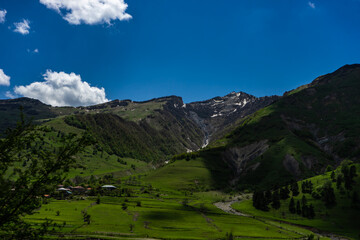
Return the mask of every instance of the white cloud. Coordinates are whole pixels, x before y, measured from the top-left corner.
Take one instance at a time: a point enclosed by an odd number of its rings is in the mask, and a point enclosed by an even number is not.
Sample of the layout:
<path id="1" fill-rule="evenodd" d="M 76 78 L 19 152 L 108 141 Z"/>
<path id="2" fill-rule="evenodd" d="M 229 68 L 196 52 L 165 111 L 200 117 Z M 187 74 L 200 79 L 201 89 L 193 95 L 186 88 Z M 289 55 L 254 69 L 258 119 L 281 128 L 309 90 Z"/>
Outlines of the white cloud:
<path id="1" fill-rule="evenodd" d="M 4 10 L 0 10 L 0 23 L 4 23 L 5 21 L 5 19 L 7 12 L 4 8 Z"/>
<path id="2" fill-rule="evenodd" d="M 5 74 L 3 70 L 4 69 L 0 69 L 0 85 L 9 86 L 10 86 L 10 77 Z"/>
<path id="3" fill-rule="evenodd" d="M 38 99 L 47 104 L 54 106 L 84 106 L 97 104 L 109 101 L 106 97 L 105 90 L 104 88 L 91 87 L 87 82 L 83 82 L 80 76 L 73 73 L 68 74 L 64 72 L 54 72 L 48 69 L 44 76 L 44 82 L 34 82 L 26 86 L 17 86 L 13 89 L 15 93 L 23 96 Z"/>
<path id="4" fill-rule="evenodd" d="M 13 94 L 9 91 L 8 90 L 5 94 L 6 97 L 11 98 L 16 98 L 16 95 Z"/>
<path id="5" fill-rule="evenodd" d="M 15 27 L 14 32 L 17 32 L 23 35 L 25 35 L 29 34 L 30 26 L 30 21 L 25 19 L 21 22 L 18 22 L 14 23 Z"/>
<path id="6" fill-rule="evenodd" d="M 125 12 L 128 6 L 123 0 L 40 0 L 40 3 L 44 4 L 47 8 L 52 9 L 59 13 L 67 21 L 71 24 L 78 25 L 83 23 L 92 25 L 97 24 L 105 23 L 110 24 L 112 20 L 128 20 L 132 18 L 132 16 Z"/>
<path id="7" fill-rule="evenodd" d="M 28 54 L 29 53 L 35 53 L 33 54 L 39 53 L 39 50 L 37 48 L 33 50 L 27 49 Z"/>
<path id="8" fill-rule="evenodd" d="M 310 1 L 309 0 L 308 5 L 313 9 L 315 9 L 316 8 L 315 3 L 314 3 Z"/>

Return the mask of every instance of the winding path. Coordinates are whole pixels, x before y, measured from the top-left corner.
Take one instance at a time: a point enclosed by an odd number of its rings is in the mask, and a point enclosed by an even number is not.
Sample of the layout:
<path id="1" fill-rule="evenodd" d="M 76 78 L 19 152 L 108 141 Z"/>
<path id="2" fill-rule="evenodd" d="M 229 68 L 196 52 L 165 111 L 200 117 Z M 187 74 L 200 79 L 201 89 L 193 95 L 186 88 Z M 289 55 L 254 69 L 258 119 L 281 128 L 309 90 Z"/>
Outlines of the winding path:
<path id="1" fill-rule="evenodd" d="M 239 202 L 243 200 L 244 195 L 239 195 L 232 198 L 235 200 L 214 203 L 215 206 L 221 210 L 227 213 L 240 216 L 247 217 L 254 217 L 251 215 L 249 215 L 238 211 L 232 208 L 231 205 L 237 202 Z M 347 240 L 348 238 L 343 237 L 330 233 L 324 233 L 317 229 L 315 229 L 316 231 L 314 232 L 314 228 L 312 228 L 312 230 L 315 234 L 322 237 L 326 237 L 331 239 L 334 240 Z M 303 226 L 283 221 L 274 220 L 270 220 L 276 222 L 283 223 L 296 226 L 301 227 L 305 229 L 310 230 L 310 227 Z M 286 229 L 289 231 L 291 231 L 301 235 L 303 235 L 303 234 L 292 230 Z M 258 220 L 270 225 L 273 225 L 268 223 L 267 223 L 263 220 L 256 218 Z"/>
<path id="2" fill-rule="evenodd" d="M 231 205 L 237 202 L 242 201 L 240 200 L 231 200 L 233 201 L 222 202 L 218 202 L 214 203 L 215 206 L 225 212 L 231 214 L 237 215 L 239 216 L 250 217 L 250 215 L 246 214 L 243 213 L 236 210 L 231 207 Z M 236 196 L 235 199 L 239 199 L 237 198 L 241 196 Z"/>

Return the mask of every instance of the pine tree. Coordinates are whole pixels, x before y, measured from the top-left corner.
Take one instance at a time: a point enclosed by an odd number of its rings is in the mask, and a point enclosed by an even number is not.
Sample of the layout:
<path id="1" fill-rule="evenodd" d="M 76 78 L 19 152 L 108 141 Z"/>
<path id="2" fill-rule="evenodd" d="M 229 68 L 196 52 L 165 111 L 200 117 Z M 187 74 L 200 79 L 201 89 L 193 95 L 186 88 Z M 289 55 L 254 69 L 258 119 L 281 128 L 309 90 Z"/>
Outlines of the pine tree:
<path id="1" fill-rule="evenodd" d="M 291 184 L 291 189 L 293 197 L 294 196 L 298 196 L 299 194 L 299 187 L 297 182 L 295 182 Z"/>
<path id="2" fill-rule="evenodd" d="M 357 176 L 356 170 L 356 166 L 354 165 L 353 164 L 350 168 L 349 173 L 351 179 L 352 179 Z"/>
<path id="3" fill-rule="evenodd" d="M 313 190 L 313 184 L 309 179 L 308 184 L 308 193 L 311 194 Z"/>
<path id="4" fill-rule="evenodd" d="M 258 203 L 259 193 L 260 192 L 256 191 L 253 193 L 252 200 L 253 205 L 257 210 L 258 208 Z"/>
<path id="5" fill-rule="evenodd" d="M 308 218 L 313 219 L 315 216 L 314 206 L 311 204 L 310 203 L 309 209 L 307 210 L 309 210 L 308 214 Z"/>
<path id="6" fill-rule="evenodd" d="M 291 198 L 289 205 L 289 211 L 294 214 L 296 212 L 295 203 L 293 198 Z"/>
<path id="7" fill-rule="evenodd" d="M 265 193 L 266 205 L 267 203 L 267 205 L 271 203 L 272 199 L 272 192 L 269 190 L 268 189 Z"/>
<path id="8" fill-rule="evenodd" d="M 309 209 L 308 205 L 304 204 L 302 206 L 302 216 L 304 217 L 308 217 L 309 215 Z"/>
<path id="9" fill-rule="evenodd" d="M 281 205 L 280 200 L 279 194 L 277 189 L 276 191 L 274 191 L 272 200 L 272 204 L 271 204 L 274 209 L 279 209 Z"/>
<path id="10" fill-rule="evenodd" d="M 334 193 L 334 189 L 331 186 L 331 182 L 329 182 L 325 184 L 322 191 L 322 199 L 325 204 L 325 206 L 329 208 L 335 205 L 336 205 L 336 198 Z"/>
<path id="11" fill-rule="evenodd" d="M 289 198 L 289 190 L 287 186 L 286 186 L 280 189 L 280 198 L 283 200 L 285 200 Z"/>
<path id="12" fill-rule="evenodd" d="M 335 182 L 336 182 L 336 178 L 335 173 L 336 172 L 332 171 L 331 176 L 332 181 Z"/>
<path id="13" fill-rule="evenodd" d="M 352 189 L 352 181 L 353 183 L 352 177 L 352 173 L 351 175 L 349 167 L 346 163 L 344 164 L 343 164 L 341 168 L 341 172 L 343 173 L 344 179 L 344 183 L 345 189 L 350 190 Z M 356 173 L 356 168 L 355 171 Z"/>
<path id="14" fill-rule="evenodd" d="M 253 195 L 253 205 L 255 208 L 260 210 L 267 211 L 269 210 L 267 200 L 265 199 L 264 192 L 260 192 L 256 191 Z"/>
<path id="15" fill-rule="evenodd" d="M 336 179 L 336 183 L 337 189 L 340 189 L 341 186 L 343 181 L 343 175 L 342 174 L 338 174 L 337 178 Z"/>
<path id="16" fill-rule="evenodd" d="M 301 215 L 301 208 L 300 201 L 297 201 L 296 208 L 296 213 L 299 215 Z"/>
<path id="17" fill-rule="evenodd" d="M 305 196 L 306 195 L 303 195 L 302 199 L 301 202 L 302 200 L 302 205 L 306 205 L 307 204 L 307 200 Z"/>

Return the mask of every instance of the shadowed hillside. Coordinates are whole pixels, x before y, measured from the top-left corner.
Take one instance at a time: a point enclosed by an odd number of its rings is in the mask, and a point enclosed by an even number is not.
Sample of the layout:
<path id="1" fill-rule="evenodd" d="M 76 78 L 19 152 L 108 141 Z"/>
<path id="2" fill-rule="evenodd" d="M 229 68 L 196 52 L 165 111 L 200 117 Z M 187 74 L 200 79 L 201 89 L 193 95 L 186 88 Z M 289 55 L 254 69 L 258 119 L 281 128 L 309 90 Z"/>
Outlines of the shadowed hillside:
<path id="1" fill-rule="evenodd" d="M 262 109 L 240 121 L 238 127 L 223 138 L 212 145 L 225 147 L 221 157 L 233 171 L 233 186 L 244 188 L 248 186 L 266 187 L 296 179 L 307 177 L 323 171 L 328 164 L 336 165 L 343 159 L 347 158 L 357 161 L 360 155 L 360 140 L 359 136 L 360 130 L 360 100 L 359 96 L 360 90 L 360 65 L 347 65 L 334 72 L 315 79 L 312 83 L 286 93 L 283 98 L 271 105 Z"/>

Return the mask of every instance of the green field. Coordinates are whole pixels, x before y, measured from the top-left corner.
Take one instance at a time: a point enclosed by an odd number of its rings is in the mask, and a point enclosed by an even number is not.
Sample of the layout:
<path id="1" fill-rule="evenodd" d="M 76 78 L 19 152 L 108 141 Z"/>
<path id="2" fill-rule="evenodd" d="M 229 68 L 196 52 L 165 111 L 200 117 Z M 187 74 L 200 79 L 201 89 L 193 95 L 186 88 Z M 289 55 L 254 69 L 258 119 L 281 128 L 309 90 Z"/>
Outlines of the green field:
<path id="1" fill-rule="evenodd" d="M 187 205 L 182 204 L 185 196 L 177 195 L 162 194 L 159 198 L 151 194 L 140 194 L 135 197 L 111 197 L 102 197 L 100 205 L 95 203 L 95 199 L 89 198 L 86 200 L 51 200 L 50 203 L 43 205 L 39 211 L 27 217 L 27 221 L 35 224 L 46 218 L 52 220 L 60 225 L 66 225 L 61 229 L 61 233 L 69 237 L 83 236 L 105 238 L 109 237 L 122 238 L 148 238 L 171 239 L 216 239 L 223 238 L 230 232 L 235 236 L 243 238 L 255 238 L 292 239 L 304 237 L 312 232 L 297 227 L 277 224 L 271 221 L 261 221 L 251 218 L 232 215 L 225 213 L 218 209 L 208 200 L 195 197 L 190 197 Z M 91 218 L 91 224 L 84 223 L 82 216 L 82 210 L 86 209 Z M 122 204 L 126 200 L 127 209 L 123 211 Z M 136 205 L 140 200 L 141 206 Z M 57 210 L 59 213 L 57 217 Z"/>
<path id="2" fill-rule="evenodd" d="M 252 200 L 246 200 L 233 204 L 232 207 L 237 210 L 251 215 L 266 219 L 270 219 L 289 222 L 290 223 L 316 228 L 326 233 L 333 233 L 344 236 L 350 237 L 355 239 L 359 238 L 360 231 L 359 224 L 360 222 L 359 207 L 352 207 L 351 200 L 351 194 L 353 191 L 360 192 L 360 187 L 359 164 L 356 164 L 358 171 L 358 175 L 355 179 L 355 183 L 352 191 L 347 191 L 344 193 L 340 193 L 336 186 L 336 182 L 331 183 L 335 192 L 336 200 L 336 206 L 327 208 L 321 200 L 313 198 L 311 194 L 305 193 L 306 194 L 301 193 L 293 199 L 300 201 L 305 194 L 308 203 L 313 205 L 315 210 L 315 218 L 311 219 L 305 218 L 299 215 L 290 213 L 289 208 L 290 198 L 286 200 L 281 200 L 281 207 L 277 210 L 272 208 L 268 211 L 262 211 L 254 208 L 252 204 Z M 321 186 L 330 179 L 331 172 L 326 173 L 309 179 L 315 186 Z M 339 173 L 341 168 L 338 168 L 334 173 Z"/>
<path id="3" fill-rule="evenodd" d="M 124 193 L 119 196 L 102 196 L 98 205 L 97 196 L 75 196 L 71 199 L 63 200 L 51 199 L 33 214 L 26 217 L 27 221 L 35 225 L 46 219 L 52 220 L 63 228 L 54 228 L 52 236 L 61 235 L 68 238 L 135 239 L 226 239 L 226 235 L 232 233 L 236 238 L 247 239 L 257 238 L 262 239 L 266 238 L 277 239 L 301 239 L 313 234 L 310 230 L 268 219 L 239 216 L 227 213 L 216 207 L 213 203 L 228 201 L 235 196 L 221 191 L 201 191 L 200 189 L 212 187 L 204 183 L 211 183 L 212 179 L 210 171 L 205 167 L 205 163 L 200 158 L 189 161 L 181 160 L 170 163 L 166 166 L 157 170 L 137 176 L 122 177 L 118 184 L 114 184 L 120 189 L 127 189 L 128 194 Z M 91 216 L 89 224 L 83 220 L 83 215 L 84 210 Z M 319 239 L 328 239 L 323 237 L 319 235 Z"/>

